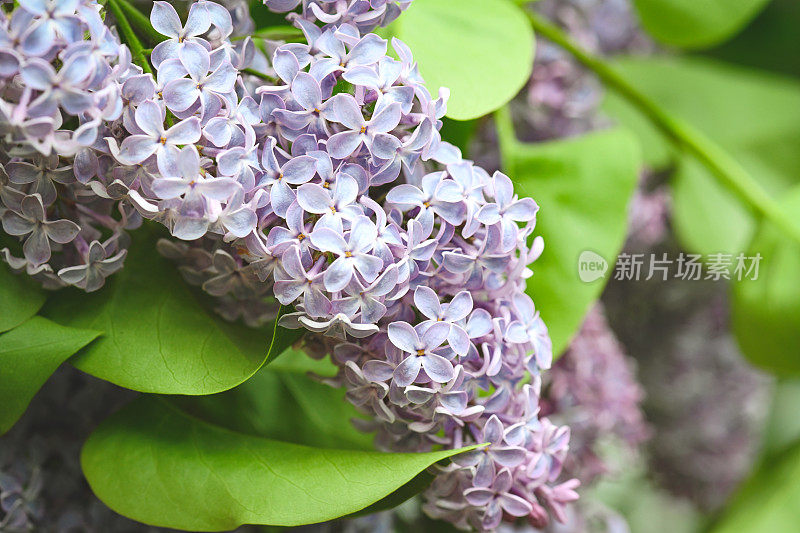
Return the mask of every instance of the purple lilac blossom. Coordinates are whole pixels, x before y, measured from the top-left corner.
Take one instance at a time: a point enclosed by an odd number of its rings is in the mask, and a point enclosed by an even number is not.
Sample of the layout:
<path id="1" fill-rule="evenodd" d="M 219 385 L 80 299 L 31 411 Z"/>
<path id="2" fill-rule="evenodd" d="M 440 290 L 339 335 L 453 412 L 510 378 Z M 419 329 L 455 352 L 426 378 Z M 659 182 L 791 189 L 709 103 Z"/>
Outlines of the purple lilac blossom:
<path id="1" fill-rule="evenodd" d="M 176 262 L 186 280 L 217 298 L 222 316 L 256 325 L 275 317 L 277 303 L 295 308 L 280 323 L 321 335 L 341 370 L 337 382 L 348 387 L 350 400 L 375 417 L 370 426 L 381 449 L 416 451 L 490 443 L 444 468 L 426 495 L 426 512 L 464 527 L 490 531 L 507 517 L 525 516 L 539 524 L 564 517 L 564 506 L 575 499 L 576 479 L 558 483 L 569 442 L 569 429 L 539 417 L 540 373 L 550 367 L 552 354 L 547 330 L 524 286 L 544 245 L 534 234 L 538 207 L 532 199 L 516 197 L 510 177 L 498 172 L 492 175 L 467 161 L 438 135 L 449 92 L 428 93 L 408 47 L 394 38 L 391 43 L 400 60 L 388 57 L 389 42 L 367 31 L 394 18 L 409 1 L 267 1 L 267 7 L 280 11 L 302 8 L 287 17 L 305 32 L 309 43 L 276 44 L 269 58 L 259 54 L 249 37 L 236 40 L 232 12 L 206 0 L 192 3 L 184 22 L 168 2 L 155 2 L 150 19 L 165 39 L 152 52 L 153 75 L 132 64 L 127 48 L 92 39 L 114 39 L 99 18 L 100 5 L 88 0 L 33 37 L 25 39 L 4 67 L 6 88 L 15 98 L 3 102 L 3 125 L 16 143 L 2 146 L 15 163 L 32 162 L 27 153 L 69 158 L 76 178 L 64 191 L 58 162 L 47 160 L 36 168 L 13 168 L 0 176 L 5 231 L 26 240 L 24 260 L 4 252 L 11 265 L 90 290 L 100 287 L 103 277 L 121 266 L 128 230 L 148 219 L 163 224 L 173 237 L 159 242 L 159 251 Z M 73 260 L 55 274 L 44 257 L 74 241 Z M 61 115 L 77 116 L 79 128 L 61 133 Z M 37 18 L 23 0 L 12 17 Z M 64 204 L 75 212 L 71 220 L 54 220 Z M 77 28 L 89 30 L 90 46 L 84 47 Z M 99 226 L 116 232 L 101 243 Z M 25 31 L 4 20 L 5 33 Z M 114 50 L 98 55 L 93 48 Z"/>
<path id="2" fill-rule="evenodd" d="M 88 291 L 100 289 L 106 277 L 121 269 L 126 252 L 127 230 L 138 226 L 142 221 L 131 205 L 120 202 L 135 176 L 119 174 L 102 138 L 112 132 L 123 116 L 125 104 L 123 85 L 141 71 L 130 62 L 130 53 L 102 21 L 100 4 L 90 0 L 46 2 L 23 0 L 9 13 L 0 17 L 0 95 L 0 214 L 4 231 L 20 240 L 22 247 L 0 249 L 3 259 L 16 271 L 25 271 L 51 289 L 72 284 Z"/>

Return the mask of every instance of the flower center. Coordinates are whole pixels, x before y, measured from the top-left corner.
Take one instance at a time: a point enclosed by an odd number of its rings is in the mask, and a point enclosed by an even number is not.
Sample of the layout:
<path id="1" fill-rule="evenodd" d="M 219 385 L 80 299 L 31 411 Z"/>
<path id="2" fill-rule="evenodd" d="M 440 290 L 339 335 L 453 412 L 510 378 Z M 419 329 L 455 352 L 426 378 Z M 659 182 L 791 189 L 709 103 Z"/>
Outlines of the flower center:
<path id="1" fill-rule="evenodd" d="M 425 354 L 425 350 L 421 349 L 418 349 L 417 352 L 417 356 L 423 356 Z"/>
<path id="2" fill-rule="evenodd" d="M 349 257 L 348 258 L 353 256 L 352 252 L 348 251 L 345 252 L 345 257 Z"/>
<path id="3" fill-rule="evenodd" d="M 165 145 L 167 141 L 166 137 L 165 136 L 161 136 L 159 140 L 159 142 L 163 145 Z"/>

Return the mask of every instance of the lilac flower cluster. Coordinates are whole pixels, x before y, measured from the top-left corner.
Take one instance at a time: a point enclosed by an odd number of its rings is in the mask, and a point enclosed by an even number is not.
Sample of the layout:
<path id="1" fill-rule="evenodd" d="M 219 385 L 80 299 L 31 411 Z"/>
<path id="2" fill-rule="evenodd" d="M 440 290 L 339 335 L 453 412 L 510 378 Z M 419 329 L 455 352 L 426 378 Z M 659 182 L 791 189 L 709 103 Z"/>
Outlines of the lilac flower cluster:
<path id="1" fill-rule="evenodd" d="M 140 220 L 134 211 L 118 202 L 119 190 L 104 174 L 114 162 L 96 150 L 113 124 L 121 115 L 123 106 L 121 84 L 137 70 L 130 64 L 130 52 L 102 22 L 98 3 L 87 0 L 22 0 L 9 16 L 0 11 L 0 150 L 0 215 L 4 231 L 22 242 L 20 258 L 8 248 L 2 248 L 3 259 L 15 270 L 24 271 L 52 287 L 75 285 L 89 291 L 102 287 L 105 277 L 122 267 L 127 239 L 124 230 L 136 226 Z"/>
<path id="2" fill-rule="evenodd" d="M 3 227 L 7 233 L 24 238 L 24 260 L 8 256 L 9 263 L 55 282 L 95 289 L 122 263 L 125 234 L 145 218 L 166 225 L 173 238 L 159 242 L 159 250 L 178 263 L 185 278 L 219 299 L 222 315 L 257 325 L 276 315 L 270 297 L 295 310 L 281 318 L 282 325 L 316 332 L 341 369 L 337 382 L 348 387 L 348 399 L 373 416 L 381 447 L 408 451 L 489 443 L 446 466 L 428 492 L 427 512 L 465 527 L 493 529 L 505 518 L 527 516 L 533 523 L 546 524 L 549 512 L 562 519 L 564 505 L 577 498 L 575 480 L 556 485 L 569 444 L 569 430 L 538 417 L 540 372 L 550 366 L 552 355 L 548 332 L 524 286 L 544 246 L 533 234 L 538 207 L 532 199 L 516 197 L 509 176 L 489 173 L 467 161 L 438 135 L 448 94 L 444 89 L 435 99 L 425 87 L 408 46 L 391 40 L 399 61 L 387 56 L 388 42 L 367 30 L 394 17 L 409 1 L 303 1 L 301 14 L 288 15 L 305 33 L 308 43 L 276 44 L 268 61 L 247 37 L 235 39 L 234 14 L 242 25 L 249 22 L 241 13 L 206 0 L 191 3 L 185 22 L 167 2 L 155 2 L 149 18 L 153 29 L 165 37 L 152 51 L 150 65 L 132 65 L 129 53 L 100 22 L 98 3 L 73 0 L 24 0 L 6 25 L 16 59 L 4 62 L 4 93 L 10 91 L 14 105 L 4 102 L 8 176 L 0 184 L 4 204 Z M 83 260 L 57 271 L 45 267 L 53 248 L 73 243 Z M 298 7 L 299 2 L 266 1 L 269 8 L 284 11 Z M 43 140 L 37 134 L 43 117 L 52 127 Z M 17 170 L 38 160 L 38 173 Z"/>
<path id="3" fill-rule="evenodd" d="M 507 175 L 490 175 L 467 160 L 438 136 L 447 93 L 434 100 L 424 87 L 409 49 L 395 39 L 392 44 L 400 60 L 387 57 L 387 41 L 345 23 L 325 26 L 310 44 L 292 43 L 277 47 L 270 66 L 277 84 L 252 87 L 246 81 L 204 98 L 201 79 L 217 60 L 203 61 L 189 84 L 178 63 L 193 62 L 189 37 L 179 44 L 178 57 L 156 64 L 164 106 L 180 121 L 168 129 L 152 95 L 136 106 L 133 119 L 143 132 L 128 138 L 114 151 L 119 161 L 134 164 L 154 160 L 159 175 L 132 196 L 143 215 L 161 221 L 188 244 L 162 242 L 162 249 L 181 264 L 186 277 L 212 294 L 237 302 L 270 285 L 278 302 L 296 310 L 282 318 L 282 326 L 307 329 L 325 336 L 322 346 L 342 366 L 338 382 L 347 386 L 349 400 L 373 415 L 381 447 L 408 451 L 489 442 L 491 446 L 465 455 L 443 471 L 428 494 L 430 513 L 465 526 L 491 530 L 505 516 L 530 516 L 539 523 L 547 522 L 547 507 L 560 516 L 564 504 L 576 498 L 574 481 L 553 488 L 567 450 L 569 431 L 537 418 L 539 370 L 549 367 L 552 356 L 546 329 L 524 289 L 529 265 L 543 251 L 540 237 L 528 246 L 538 208 L 532 199 L 518 199 Z M 269 315 L 269 306 L 260 306 L 251 323 Z M 191 140 L 172 141 L 176 132 L 192 131 Z M 534 375 L 534 384 L 521 385 L 529 373 Z"/>
<path id="4" fill-rule="evenodd" d="M 321 33 L 316 24 L 320 23 L 324 26 L 339 26 L 343 24 L 348 24 L 357 27 L 362 34 L 371 31 L 379 26 L 385 26 L 394 21 L 414 0 L 263 0 L 265 4 L 270 10 L 281 13 L 293 11 L 300 7 L 300 13 L 293 13 L 287 17 L 305 32 L 310 45 Z"/>

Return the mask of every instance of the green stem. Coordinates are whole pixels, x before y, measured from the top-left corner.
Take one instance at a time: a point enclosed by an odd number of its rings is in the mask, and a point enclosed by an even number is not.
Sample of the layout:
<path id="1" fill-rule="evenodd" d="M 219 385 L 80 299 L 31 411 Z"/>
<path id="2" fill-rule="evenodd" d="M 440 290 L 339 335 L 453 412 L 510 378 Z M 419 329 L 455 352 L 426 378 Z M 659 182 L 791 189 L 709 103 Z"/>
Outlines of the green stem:
<path id="1" fill-rule="evenodd" d="M 259 29 L 258 32 L 248 35 L 233 37 L 232 40 L 241 40 L 247 37 L 251 37 L 253 39 L 272 40 L 277 41 L 302 38 L 303 35 L 302 31 L 294 27 L 286 25 L 279 26 L 272 26 Z"/>
<path id="2" fill-rule="evenodd" d="M 261 79 L 275 83 L 279 80 L 273 77 L 259 71 L 250 68 L 246 68 L 241 70 L 243 72 L 252 75 Z"/>
<path id="3" fill-rule="evenodd" d="M 782 210 L 780 206 L 746 170 L 727 152 L 691 125 L 677 117 L 673 117 L 650 98 L 636 88 L 604 61 L 579 47 L 561 30 L 529 9 L 527 13 L 532 27 L 536 32 L 567 51 L 586 67 L 593 71 L 605 84 L 617 92 L 632 104 L 660 129 L 662 133 L 679 147 L 693 156 L 709 170 L 717 178 L 719 182 L 738 196 L 753 209 L 800 243 L 800 227 Z"/>
<path id="4" fill-rule="evenodd" d="M 494 112 L 494 122 L 498 138 L 502 165 L 506 172 L 510 175 L 514 175 L 516 172 L 513 166 L 514 159 L 513 154 L 517 151 L 517 147 L 520 143 L 516 136 L 509 106 L 506 105 Z"/>
<path id="5" fill-rule="evenodd" d="M 154 29 L 149 18 L 140 11 L 127 0 L 116 0 L 122 10 L 129 19 L 131 25 L 144 34 L 147 40 L 152 44 L 157 44 L 167 39 L 167 37 L 162 35 Z"/>
<path id="6" fill-rule="evenodd" d="M 107 5 L 117 22 L 123 40 L 130 48 L 134 62 L 142 68 L 145 73 L 152 73 L 152 70 L 144 53 L 142 45 L 132 28 L 122 8 L 120 7 L 119 0 L 108 0 Z"/>

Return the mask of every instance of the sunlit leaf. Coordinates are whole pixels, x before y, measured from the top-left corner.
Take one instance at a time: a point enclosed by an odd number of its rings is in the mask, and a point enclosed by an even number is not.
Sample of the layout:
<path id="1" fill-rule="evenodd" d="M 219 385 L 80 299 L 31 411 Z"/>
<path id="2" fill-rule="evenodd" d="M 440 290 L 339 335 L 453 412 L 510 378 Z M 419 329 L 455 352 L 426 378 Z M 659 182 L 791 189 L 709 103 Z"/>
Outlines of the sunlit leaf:
<path id="1" fill-rule="evenodd" d="M 534 275 L 529 281 L 527 291 L 532 297 L 550 331 L 556 356 L 564 350 L 582 322 L 584 316 L 601 292 L 614 267 L 617 255 L 623 245 L 627 230 L 627 205 L 637 182 L 640 160 L 640 151 L 635 138 L 627 131 L 616 129 L 592 134 L 580 138 L 533 145 L 518 145 L 507 152 L 506 171 L 514 182 L 517 194 L 534 198 L 540 207 L 535 234 L 544 236 L 545 252 L 533 265 Z M 597 254 L 608 263 L 605 276 L 588 282 L 582 281 L 578 273 L 579 258 L 585 250 Z"/>
<path id="2" fill-rule="evenodd" d="M 754 238 L 750 251 L 745 256 L 754 257 L 758 254 L 763 258 L 760 262 L 756 279 L 743 278 L 733 284 L 732 319 L 734 332 L 742 350 L 751 362 L 782 377 L 800 377 L 800 246 L 766 223 Z M 796 188 L 788 195 L 783 204 L 788 213 L 798 213 L 800 209 L 800 189 Z"/>
<path id="3" fill-rule="evenodd" d="M 109 280 L 106 287 L 95 293 L 85 294 L 75 290 L 60 290 L 47 304 L 46 315 L 60 324 L 102 331 L 105 335 L 71 362 L 81 370 L 126 388 L 151 393 L 199 395 L 216 393 L 235 387 L 249 378 L 266 362 L 282 352 L 299 338 L 300 330 L 286 330 L 273 324 L 257 330 L 226 322 L 212 311 L 206 301 L 198 297 L 198 293 L 184 283 L 174 265 L 159 255 L 155 248 L 155 237 L 144 228 L 135 238 L 123 270 Z"/>
<path id="4" fill-rule="evenodd" d="M 325 521 L 358 511 L 382 499 L 404 485 L 433 463 L 457 453 L 451 450 L 419 454 L 387 454 L 371 451 L 329 449 L 297 445 L 231 431 L 185 414 L 163 400 L 143 396 L 103 423 L 88 440 L 82 452 L 82 467 L 92 489 L 109 507 L 126 516 L 150 524 L 192 531 L 228 531 L 244 523 L 291 526 Z"/>
<path id="5" fill-rule="evenodd" d="M 509 0 L 416 0 L 392 26 L 391 31 L 411 48 L 428 88 L 434 96 L 439 87 L 448 87 L 452 92 L 447 108 L 447 116 L 459 120 L 473 119 L 494 111 L 512 99 L 529 79 L 533 63 L 534 37 L 525 13 Z"/>

